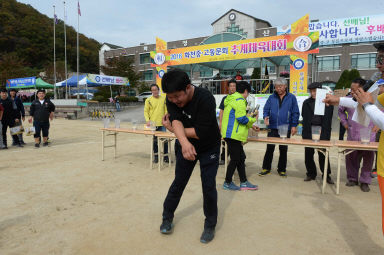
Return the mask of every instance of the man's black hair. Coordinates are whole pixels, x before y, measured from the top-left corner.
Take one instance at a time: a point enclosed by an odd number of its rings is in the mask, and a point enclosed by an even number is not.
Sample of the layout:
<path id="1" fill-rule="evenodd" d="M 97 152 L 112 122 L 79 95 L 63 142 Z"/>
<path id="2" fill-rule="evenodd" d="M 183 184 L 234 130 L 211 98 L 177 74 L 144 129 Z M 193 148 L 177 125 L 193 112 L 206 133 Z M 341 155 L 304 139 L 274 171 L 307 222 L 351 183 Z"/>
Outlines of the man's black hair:
<path id="1" fill-rule="evenodd" d="M 0 88 L 0 92 L 3 92 L 7 93 L 7 90 L 4 88 L 2 88 L 1 90 Z"/>
<path id="2" fill-rule="evenodd" d="M 352 82 L 353 83 L 358 83 L 360 87 L 363 87 L 365 85 L 366 81 L 366 80 L 363 79 L 359 77 L 359 78 L 354 79 Z"/>
<path id="3" fill-rule="evenodd" d="M 151 91 L 152 87 L 157 87 L 158 90 L 160 90 L 159 86 L 156 84 L 152 84 L 150 85 L 150 89 Z"/>
<path id="4" fill-rule="evenodd" d="M 313 89 L 322 88 L 322 84 L 319 82 L 314 82 L 308 85 L 308 89 Z"/>
<path id="5" fill-rule="evenodd" d="M 384 43 L 380 42 L 382 43 L 377 43 L 373 44 L 375 48 L 376 48 L 378 52 L 384 52 Z"/>
<path id="6" fill-rule="evenodd" d="M 250 94 L 251 90 L 251 87 L 249 83 L 245 81 L 240 81 L 237 83 L 236 90 L 237 92 L 241 93 L 241 94 L 245 92 L 246 89 Z"/>
<path id="7" fill-rule="evenodd" d="M 13 88 L 9 90 L 9 92 L 13 92 L 11 91 L 17 92 L 17 90 Z"/>
<path id="8" fill-rule="evenodd" d="M 43 92 L 45 94 L 46 93 L 44 89 L 38 89 L 36 94 L 40 93 L 38 92 Z"/>
<path id="9" fill-rule="evenodd" d="M 235 83 L 237 86 L 237 81 L 235 79 L 231 79 L 228 83 L 228 87 L 230 83 Z"/>
<path id="10" fill-rule="evenodd" d="M 162 88 L 165 93 L 171 93 L 179 91 L 186 91 L 187 85 L 191 84 L 190 78 L 189 77 L 187 73 L 179 69 L 173 69 L 163 75 L 162 80 Z"/>

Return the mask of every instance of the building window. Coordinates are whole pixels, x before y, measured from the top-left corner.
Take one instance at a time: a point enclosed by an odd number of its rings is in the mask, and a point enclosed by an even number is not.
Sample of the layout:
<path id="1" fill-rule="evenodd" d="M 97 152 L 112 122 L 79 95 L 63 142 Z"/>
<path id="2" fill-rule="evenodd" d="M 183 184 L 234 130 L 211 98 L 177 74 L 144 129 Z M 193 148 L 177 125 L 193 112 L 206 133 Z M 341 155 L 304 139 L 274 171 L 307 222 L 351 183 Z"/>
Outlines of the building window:
<path id="1" fill-rule="evenodd" d="M 153 70 L 146 70 L 142 72 L 141 71 L 142 76 L 142 80 L 147 81 L 152 81 L 153 79 Z"/>
<path id="2" fill-rule="evenodd" d="M 151 62 L 151 60 L 150 53 L 143 53 L 145 54 L 140 54 L 140 64 L 150 64 Z"/>
<path id="3" fill-rule="evenodd" d="M 340 70 L 340 56 L 319 56 L 321 57 L 317 57 L 317 70 L 320 71 L 335 71 Z"/>
<path id="4" fill-rule="evenodd" d="M 126 55 L 119 57 L 124 60 L 133 62 L 133 66 L 134 65 L 135 59 L 135 55 Z"/>
<path id="5" fill-rule="evenodd" d="M 247 38 L 247 32 L 244 32 L 243 29 L 240 29 L 239 25 L 235 25 L 234 23 L 230 23 L 232 24 L 228 27 L 227 28 L 227 32 L 231 32 L 234 33 L 239 34 L 244 37 Z"/>
<path id="6" fill-rule="evenodd" d="M 276 66 L 272 65 L 274 66 L 267 66 L 268 74 L 276 74 Z"/>
<path id="7" fill-rule="evenodd" d="M 354 69 L 375 69 L 376 67 L 375 61 L 376 59 L 376 53 L 369 53 L 365 54 L 357 54 L 351 55 L 351 68 Z"/>

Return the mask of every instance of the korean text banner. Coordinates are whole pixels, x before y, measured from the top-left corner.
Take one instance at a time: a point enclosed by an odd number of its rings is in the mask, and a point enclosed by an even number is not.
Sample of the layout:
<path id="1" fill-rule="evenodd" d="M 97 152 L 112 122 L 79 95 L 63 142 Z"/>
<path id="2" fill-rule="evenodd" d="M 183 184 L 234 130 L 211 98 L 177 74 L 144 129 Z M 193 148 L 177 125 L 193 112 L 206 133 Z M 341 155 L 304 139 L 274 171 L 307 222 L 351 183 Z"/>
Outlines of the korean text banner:
<path id="1" fill-rule="evenodd" d="M 326 45 L 337 44 L 352 43 L 363 42 L 384 41 L 384 14 L 382 15 L 373 15 L 357 17 L 343 18 L 338 19 L 322 20 L 315 22 L 309 22 L 309 32 L 319 31 L 319 46 Z M 288 34 L 292 31 L 290 26 L 283 26 L 277 28 L 277 35 Z"/>
<path id="2" fill-rule="evenodd" d="M 28 86 L 34 86 L 36 81 L 36 78 L 34 77 L 25 77 L 27 78 L 22 78 L 8 79 L 7 82 L 6 87 L 9 88 L 14 88 Z"/>
<path id="3" fill-rule="evenodd" d="M 267 57 L 291 55 L 291 54 L 302 53 L 308 54 L 313 53 L 318 53 L 318 32 L 309 32 L 300 34 L 275 36 L 266 38 L 260 38 L 227 42 L 183 48 L 173 49 L 157 52 L 151 52 L 155 63 L 151 65 L 155 67 L 166 64 L 170 66 L 175 65 L 183 65 L 188 64 L 221 61 L 243 59 Z"/>
<path id="4" fill-rule="evenodd" d="M 297 94 L 306 93 L 307 91 L 307 83 L 308 77 L 307 79 L 308 69 L 308 55 L 301 54 L 298 54 L 294 55 L 290 55 L 290 58 L 292 63 L 290 66 L 290 92 L 297 95 Z"/>
<path id="5" fill-rule="evenodd" d="M 109 76 L 92 74 L 88 74 L 87 77 L 88 80 L 92 83 L 103 85 L 129 85 L 129 82 L 127 78 L 123 77 Z"/>

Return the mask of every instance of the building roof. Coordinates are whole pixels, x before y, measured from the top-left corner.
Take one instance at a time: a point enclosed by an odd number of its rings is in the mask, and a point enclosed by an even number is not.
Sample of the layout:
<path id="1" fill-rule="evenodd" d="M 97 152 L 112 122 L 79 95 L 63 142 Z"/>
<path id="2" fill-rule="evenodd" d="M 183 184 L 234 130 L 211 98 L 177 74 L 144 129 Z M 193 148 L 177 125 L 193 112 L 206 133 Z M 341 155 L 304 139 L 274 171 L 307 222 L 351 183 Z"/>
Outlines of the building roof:
<path id="1" fill-rule="evenodd" d="M 119 46 L 108 43 L 103 43 L 103 45 L 107 45 L 108 46 L 112 49 L 116 49 L 123 48 L 122 46 Z"/>
<path id="2" fill-rule="evenodd" d="M 273 26 L 268 22 L 268 21 L 256 18 L 250 15 L 239 11 L 234 9 L 230 9 L 229 11 L 224 14 L 212 23 L 211 25 L 213 25 L 222 18 L 229 13 L 233 11 L 234 11 L 247 16 L 255 20 L 255 21 L 264 22 L 268 24 L 270 28 L 271 27 Z"/>

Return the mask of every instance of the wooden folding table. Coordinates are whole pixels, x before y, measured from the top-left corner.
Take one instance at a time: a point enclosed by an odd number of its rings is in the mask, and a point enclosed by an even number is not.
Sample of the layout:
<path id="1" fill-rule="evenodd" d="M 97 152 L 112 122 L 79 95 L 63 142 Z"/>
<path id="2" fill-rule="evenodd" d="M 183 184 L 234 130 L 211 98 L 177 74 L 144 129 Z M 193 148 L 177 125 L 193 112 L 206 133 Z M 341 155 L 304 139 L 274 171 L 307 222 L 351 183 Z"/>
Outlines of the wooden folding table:
<path id="1" fill-rule="evenodd" d="M 341 161 L 341 157 L 349 154 L 354 151 L 358 150 L 373 151 L 377 151 L 379 143 L 377 142 L 371 142 L 368 144 L 364 144 L 359 141 L 336 141 L 334 146 L 338 147 L 338 164 L 336 188 L 336 194 L 339 194 L 340 182 L 340 177 Z"/>
<path id="2" fill-rule="evenodd" d="M 318 151 L 319 151 L 325 155 L 325 162 L 323 178 L 322 191 L 323 195 L 324 194 L 326 185 L 326 180 L 328 168 L 329 151 L 333 144 L 331 141 L 325 141 L 321 140 L 316 142 L 312 140 L 308 139 L 294 138 L 284 138 L 286 139 L 273 137 L 254 138 L 252 137 L 253 138 L 248 138 L 248 142 L 256 142 L 269 144 L 282 145 L 293 145 L 305 147 L 309 147 L 313 148 Z"/>

